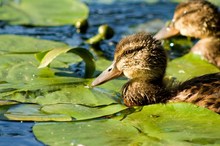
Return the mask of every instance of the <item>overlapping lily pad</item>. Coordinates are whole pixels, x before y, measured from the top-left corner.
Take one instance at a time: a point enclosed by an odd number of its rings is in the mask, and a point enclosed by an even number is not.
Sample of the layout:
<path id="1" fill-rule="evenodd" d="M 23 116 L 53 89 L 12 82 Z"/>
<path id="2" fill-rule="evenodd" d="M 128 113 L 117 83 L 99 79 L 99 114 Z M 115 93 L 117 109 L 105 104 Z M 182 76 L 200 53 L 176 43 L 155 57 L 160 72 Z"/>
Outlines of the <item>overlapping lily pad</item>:
<path id="1" fill-rule="evenodd" d="M 10 120 L 23 121 L 70 121 L 73 119 L 70 116 L 62 114 L 46 114 L 40 110 L 41 106 L 40 105 L 32 104 L 18 104 L 20 105 L 11 106 L 4 114 L 5 117 Z"/>
<path id="2" fill-rule="evenodd" d="M 57 73 L 64 72 L 70 63 L 81 61 L 80 56 L 85 62 L 87 70 L 86 72 L 89 77 L 93 74 L 95 67 L 92 54 L 88 50 L 77 47 L 72 49 L 66 44 L 57 42 L 42 40 L 30 37 L 11 35 L 2 35 L 0 42 L 1 46 L 0 48 L 1 52 L 0 65 L 1 70 L 0 75 L 0 94 L 1 104 L 7 106 L 7 109 L 2 110 L 2 115 L 2 119 L 16 120 L 27 121 L 46 121 L 50 120 L 55 121 L 69 121 L 73 118 L 80 119 L 94 118 L 113 114 L 125 109 L 126 107 L 122 105 L 113 105 L 120 102 L 117 95 L 117 92 L 108 89 L 96 88 L 90 88 L 89 85 L 92 80 L 71 76 L 56 75 Z M 40 69 L 37 67 L 41 64 L 37 59 L 41 60 L 44 68 Z M 76 114 L 67 115 L 67 111 L 73 113 L 74 110 Z M 51 114 L 47 114 L 41 111 L 41 107 L 45 111 Z M 10 101 L 14 101 L 13 103 L 18 105 L 10 105 Z M 85 109 L 84 113 L 80 114 L 81 109 Z M 21 104 L 19 103 L 35 103 L 33 104 Z M 56 109 L 61 109 L 65 109 L 58 112 Z M 50 62 L 50 67 L 44 67 L 49 64 Z M 97 106 L 107 106 L 101 108 Z M 94 111 L 92 116 L 90 111 Z M 65 53 L 67 52 L 72 52 L 69 54 Z"/>
<path id="3" fill-rule="evenodd" d="M 44 112 L 52 114 L 63 114 L 68 115 L 72 117 L 77 120 L 85 120 L 92 119 L 100 117 L 107 116 L 117 113 L 123 110 L 127 109 L 127 107 L 123 105 L 118 104 L 114 104 L 106 106 L 98 107 L 90 107 L 81 105 L 67 104 L 56 104 L 52 105 L 47 105 L 43 106 L 41 110 Z"/>
<path id="4" fill-rule="evenodd" d="M 62 2 L 58 0 L 46 0 L 42 1 L 36 0 L 2 0 L 1 3 L 0 11 L 1 15 L 0 16 L 0 20 L 8 21 L 9 24 L 16 25 L 25 25 L 46 26 L 52 26 L 69 25 L 67 24 L 73 25 L 77 21 L 80 19 L 86 19 L 88 16 L 89 11 L 87 6 L 83 3 L 77 0 L 62 0 Z"/>
<path id="5" fill-rule="evenodd" d="M 165 145 L 220 145 L 220 133 L 219 129 L 220 121 L 220 117 L 215 113 L 204 108 L 198 107 L 194 105 L 185 103 L 175 103 L 173 104 L 165 104 L 167 105 L 157 104 L 143 107 L 142 111 L 128 115 L 128 117 L 121 121 L 111 119 L 109 120 L 100 120 L 86 121 L 78 123 L 73 122 L 65 123 L 38 123 L 33 127 L 34 133 L 37 139 L 48 145 L 92 145 L 90 146 L 100 145 L 156 145 L 160 146 Z M 48 130 L 42 130 L 46 128 Z"/>

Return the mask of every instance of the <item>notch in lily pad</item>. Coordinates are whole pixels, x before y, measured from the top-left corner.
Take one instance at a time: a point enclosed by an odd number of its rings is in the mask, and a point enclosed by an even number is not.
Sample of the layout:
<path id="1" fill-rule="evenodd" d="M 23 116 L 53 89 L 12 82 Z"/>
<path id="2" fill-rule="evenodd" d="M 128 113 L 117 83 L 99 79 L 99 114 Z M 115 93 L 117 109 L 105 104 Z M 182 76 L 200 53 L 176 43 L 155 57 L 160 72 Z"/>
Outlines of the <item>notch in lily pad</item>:
<path id="1" fill-rule="evenodd" d="M 36 58 L 40 61 L 40 66 L 39 64 L 38 68 L 43 68 L 48 66 L 55 58 L 64 53 L 72 53 L 77 55 L 81 57 L 85 63 L 85 73 L 84 77 L 87 78 L 88 78 L 92 77 L 95 70 L 95 63 L 93 55 L 86 49 L 78 47 L 74 47 L 76 48 L 58 48 L 45 52 L 43 52 L 36 54 Z"/>

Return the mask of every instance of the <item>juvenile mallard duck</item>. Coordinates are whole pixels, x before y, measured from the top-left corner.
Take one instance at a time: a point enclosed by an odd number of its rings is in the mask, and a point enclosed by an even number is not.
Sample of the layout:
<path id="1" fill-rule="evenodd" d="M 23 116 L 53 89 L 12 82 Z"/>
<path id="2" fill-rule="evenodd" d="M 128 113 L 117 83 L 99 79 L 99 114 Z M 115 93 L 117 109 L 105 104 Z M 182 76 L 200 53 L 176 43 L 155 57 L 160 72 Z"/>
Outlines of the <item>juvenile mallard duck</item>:
<path id="1" fill-rule="evenodd" d="M 154 37 L 157 39 L 164 39 L 169 38 L 173 36 L 180 35 L 192 37 L 201 39 L 193 46 L 191 50 L 193 53 L 198 54 L 202 56 L 202 58 L 219 67 L 220 69 L 220 13 L 218 12 L 218 8 L 209 2 L 204 0 L 192 0 L 190 1 L 181 3 L 177 6 L 172 20 L 170 24 L 161 29 Z"/>
<path id="2" fill-rule="evenodd" d="M 140 33 L 133 35 L 129 36 L 121 40 L 116 47 L 114 58 L 112 65 L 104 71 L 92 82 L 92 86 L 96 86 L 108 81 L 112 79 L 123 75 L 130 79 L 123 87 L 122 90 L 122 97 L 124 101 L 125 105 L 129 106 L 154 104 L 155 103 L 178 102 L 190 102 L 200 106 L 205 107 L 218 113 L 220 113 L 220 73 L 210 74 L 194 78 L 178 85 L 177 87 L 169 88 L 167 86 L 163 81 L 167 64 L 167 59 L 165 51 L 158 40 L 154 39 L 152 36 L 145 33 Z"/>

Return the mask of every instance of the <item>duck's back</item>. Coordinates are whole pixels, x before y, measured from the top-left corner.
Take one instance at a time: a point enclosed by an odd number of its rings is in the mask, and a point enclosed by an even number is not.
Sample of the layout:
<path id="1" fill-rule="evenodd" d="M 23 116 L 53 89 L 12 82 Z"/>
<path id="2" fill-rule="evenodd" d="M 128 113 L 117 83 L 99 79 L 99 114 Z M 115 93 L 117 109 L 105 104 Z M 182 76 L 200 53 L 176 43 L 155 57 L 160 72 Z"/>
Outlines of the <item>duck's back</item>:
<path id="1" fill-rule="evenodd" d="M 209 74 L 194 78 L 185 82 L 184 82 L 178 86 L 178 87 L 173 94 L 173 97 L 168 101 L 171 102 L 189 102 L 195 104 L 199 106 L 205 107 L 220 114 L 220 73 L 215 73 L 213 74 Z"/>

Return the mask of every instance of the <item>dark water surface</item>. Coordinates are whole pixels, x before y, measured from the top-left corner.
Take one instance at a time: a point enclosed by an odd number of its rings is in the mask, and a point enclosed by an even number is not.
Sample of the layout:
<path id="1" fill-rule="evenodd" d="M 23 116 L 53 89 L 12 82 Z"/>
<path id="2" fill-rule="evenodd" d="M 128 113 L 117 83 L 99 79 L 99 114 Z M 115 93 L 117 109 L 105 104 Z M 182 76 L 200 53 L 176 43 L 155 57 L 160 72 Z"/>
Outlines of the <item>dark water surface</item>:
<path id="1" fill-rule="evenodd" d="M 3 22 L 0 23 L 0 34 L 12 34 L 33 36 L 39 38 L 51 40 L 64 42 L 70 45 L 75 46 L 81 44 L 83 38 L 87 38 L 92 36 L 96 34 L 99 25 L 107 23 L 115 30 L 115 36 L 111 40 L 105 41 L 101 44 L 101 48 L 107 58 L 112 59 L 115 45 L 124 35 L 132 33 L 134 31 L 129 31 L 131 27 L 157 19 L 164 21 L 171 19 L 176 4 L 165 2 L 161 2 L 154 4 L 148 4 L 140 0 L 139 1 L 131 2 L 128 1 L 124 2 L 119 2 L 111 4 L 108 4 L 92 2 L 87 3 L 90 9 L 90 13 L 89 20 L 90 26 L 87 34 L 81 35 L 76 33 L 76 29 L 72 26 L 52 27 L 35 27 L 13 26 L 7 25 Z M 32 131 L 33 122 L 18 122 L 0 121 L 0 146 L 7 146 L 11 145 L 22 146 L 39 146 L 43 145 L 34 138 Z"/>

